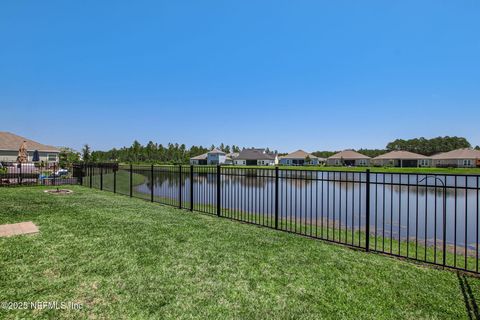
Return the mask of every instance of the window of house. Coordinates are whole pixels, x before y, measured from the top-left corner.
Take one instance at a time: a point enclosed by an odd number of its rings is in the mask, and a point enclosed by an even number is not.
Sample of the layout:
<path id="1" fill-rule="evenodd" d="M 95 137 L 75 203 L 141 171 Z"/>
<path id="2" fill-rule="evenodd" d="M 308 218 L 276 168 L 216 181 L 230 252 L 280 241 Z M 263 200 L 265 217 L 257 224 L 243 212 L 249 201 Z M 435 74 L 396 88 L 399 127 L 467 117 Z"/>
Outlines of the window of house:
<path id="1" fill-rule="evenodd" d="M 49 162 L 53 162 L 57 161 L 57 157 L 56 154 L 48 154 L 48 160 Z"/>
<path id="2" fill-rule="evenodd" d="M 428 160 L 424 159 L 421 159 L 419 163 L 420 163 L 420 166 L 428 166 Z"/>
<path id="3" fill-rule="evenodd" d="M 471 166 L 472 164 L 471 160 L 469 159 L 464 159 L 463 162 L 463 166 Z"/>

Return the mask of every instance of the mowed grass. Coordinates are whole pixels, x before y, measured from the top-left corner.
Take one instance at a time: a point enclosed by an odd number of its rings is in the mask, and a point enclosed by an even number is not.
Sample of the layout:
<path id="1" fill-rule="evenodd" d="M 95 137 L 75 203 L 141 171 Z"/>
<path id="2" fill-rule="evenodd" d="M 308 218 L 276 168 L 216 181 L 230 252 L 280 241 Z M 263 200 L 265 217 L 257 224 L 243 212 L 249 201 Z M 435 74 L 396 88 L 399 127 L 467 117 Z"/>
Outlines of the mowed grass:
<path id="1" fill-rule="evenodd" d="M 465 319 L 479 311 L 473 301 L 480 296 L 480 279 L 327 243 L 273 230 L 206 215 L 184 211 L 141 200 L 72 185 L 75 194 L 65 196 L 44 194 L 44 187 L 10 188 L 0 189 L 0 223 L 12 223 L 31 220 L 39 226 L 41 232 L 37 235 L 0 238 L 0 301 L 52 301 L 82 303 L 82 310 L 0 310 L 0 318 L 107 318 L 111 319 L 142 318 L 189 319 L 195 318 L 236 319 L 412 319 L 417 318 L 440 319 Z"/>

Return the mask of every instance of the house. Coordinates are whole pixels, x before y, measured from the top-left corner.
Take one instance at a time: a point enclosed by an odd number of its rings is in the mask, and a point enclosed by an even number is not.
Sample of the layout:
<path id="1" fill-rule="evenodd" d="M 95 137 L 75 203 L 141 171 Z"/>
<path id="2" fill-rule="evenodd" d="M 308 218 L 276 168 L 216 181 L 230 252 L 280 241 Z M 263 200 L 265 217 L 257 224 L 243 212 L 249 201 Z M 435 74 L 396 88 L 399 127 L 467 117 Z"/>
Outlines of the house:
<path id="1" fill-rule="evenodd" d="M 352 150 L 346 150 L 335 154 L 327 158 L 327 165 L 334 166 L 369 166 L 371 158 Z"/>
<path id="2" fill-rule="evenodd" d="M 438 167 L 458 167 L 463 168 L 480 167 L 480 150 L 469 149 L 467 148 L 465 149 L 459 149 L 443 153 L 438 154 L 431 157 L 433 162 L 433 166 Z"/>
<path id="3" fill-rule="evenodd" d="M 298 150 L 296 151 L 288 154 L 279 158 L 279 163 L 282 165 L 317 165 L 321 163 L 321 162 L 325 162 L 325 158 L 320 158 L 313 155 L 302 150 Z"/>
<path id="4" fill-rule="evenodd" d="M 378 166 L 406 167 L 427 167 L 431 165 L 431 159 L 423 155 L 407 151 L 392 151 L 387 153 L 383 154 L 372 159 L 372 164 Z"/>
<path id="5" fill-rule="evenodd" d="M 236 159 L 238 157 L 239 153 L 237 152 L 231 152 L 226 155 L 226 159 L 225 164 L 228 165 L 233 165 L 234 163 L 234 159 Z"/>
<path id="6" fill-rule="evenodd" d="M 234 165 L 274 165 L 278 164 L 278 158 L 276 154 L 269 153 L 264 149 L 251 148 L 247 149 L 243 149 L 233 161 Z"/>
<path id="7" fill-rule="evenodd" d="M 228 162 L 231 162 L 231 159 L 227 157 L 226 153 L 220 150 L 215 148 L 215 149 L 201 155 L 194 157 L 193 156 L 190 160 L 190 164 L 195 165 L 211 165 L 224 164 L 228 164 Z"/>
<path id="8" fill-rule="evenodd" d="M 60 150 L 57 148 L 52 146 L 46 145 L 40 143 L 14 134 L 9 132 L 0 132 L 0 161 L 5 162 L 16 162 L 18 155 L 20 146 L 24 143 L 26 147 L 27 153 L 27 161 L 33 161 L 33 156 L 35 151 L 38 151 L 39 160 L 48 163 L 55 162 L 55 163 L 59 161 L 59 156 Z"/>

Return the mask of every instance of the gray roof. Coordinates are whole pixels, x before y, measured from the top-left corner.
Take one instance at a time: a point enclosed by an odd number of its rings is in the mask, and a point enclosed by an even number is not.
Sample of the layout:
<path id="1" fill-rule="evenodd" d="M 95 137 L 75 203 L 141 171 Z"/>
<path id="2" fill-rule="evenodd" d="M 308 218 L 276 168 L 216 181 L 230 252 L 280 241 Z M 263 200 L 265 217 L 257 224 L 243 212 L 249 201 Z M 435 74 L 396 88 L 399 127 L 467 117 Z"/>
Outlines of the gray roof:
<path id="1" fill-rule="evenodd" d="M 210 151 L 206 153 L 210 154 L 221 154 L 225 155 L 226 153 L 216 148 L 215 148 Z"/>
<path id="2" fill-rule="evenodd" d="M 373 159 L 376 160 L 395 160 L 399 159 L 404 160 L 414 160 L 429 159 L 426 156 L 419 154 L 407 151 L 392 151 L 378 156 Z"/>
<path id="3" fill-rule="evenodd" d="M 431 157 L 432 159 L 439 160 L 453 160 L 460 159 L 458 160 L 465 159 L 480 159 L 480 150 L 469 149 L 467 148 L 465 149 L 459 149 L 443 153 L 437 154 Z"/>
<path id="4" fill-rule="evenodd" d="M 353 160 L 370 159 L 370 157 L 364 155 L 352 150 L 345 150 L 331 156 L 327 159 L 336 159 Z"/>
<path id="5" fill-rule="evenodd" d="M 266 149 L 243 149 L 239 154 L 237 158 L 236 156 L 236 160 L 274 160 L 276 155 L 267 153 L 264 150 Z"/>
<path id="6" fill-rule="evenodd" d="M 207 159 L 207 157 L 208 153 L 204 153 L 204 154 L 199 155 L 191 158 L 191 160 L 203 160 Z"/>
<path id="7" fill-rule="evenodd" d="M 0 132 L 0 150 L 14 151 L 18 151 L 22 143 L 24 142 L 26 143 L 27 151 L 34 151 L 36 150 L 44 152 L 55 152 L 57 153 L 61 151 L 57 148 L 52 146 L 42 144 L 34 141 L 14 134 L 9 132 Z"/>
<path id="8" fill-rule="evenodd" d="M 282 159 L 304 159 L 307 157 L 311 158 L 312 159 L 317 159 L 319 158 L 315 156 L 302 150 L 297 150 L 297 151 L 290 153 L 284 156 L 280 157 Z M 322 157 L 321 160 L 324 160 Z"/>

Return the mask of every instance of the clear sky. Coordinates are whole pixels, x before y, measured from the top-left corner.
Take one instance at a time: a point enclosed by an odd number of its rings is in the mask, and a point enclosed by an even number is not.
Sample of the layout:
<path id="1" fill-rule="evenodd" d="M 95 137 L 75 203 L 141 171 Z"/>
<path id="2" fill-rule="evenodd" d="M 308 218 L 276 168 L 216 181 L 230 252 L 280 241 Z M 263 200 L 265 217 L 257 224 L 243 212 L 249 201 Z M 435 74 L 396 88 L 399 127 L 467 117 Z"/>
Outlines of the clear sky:
<path id="1" fill-rule="evenodd" d="M 220 143 L 272 148 L 287 152 L 301 148 L 308 151 L 367 147 L 381 148 L 394 138 L 432 137 L 442 135 L 463 135 L 473 144 L 480 144 L 480 0 L 326 1 L 261 1 L 180 1 L 25 1 L 0 2 L 0 131 L 10 131 L 44 143 L 69 146 L 79 149 L 87 142 L 95 149 L 107 149 L 131 144 L 135 138 L 144 144 L 150 140 L 160 143 L 175 142 L 208 146 Z"/>

